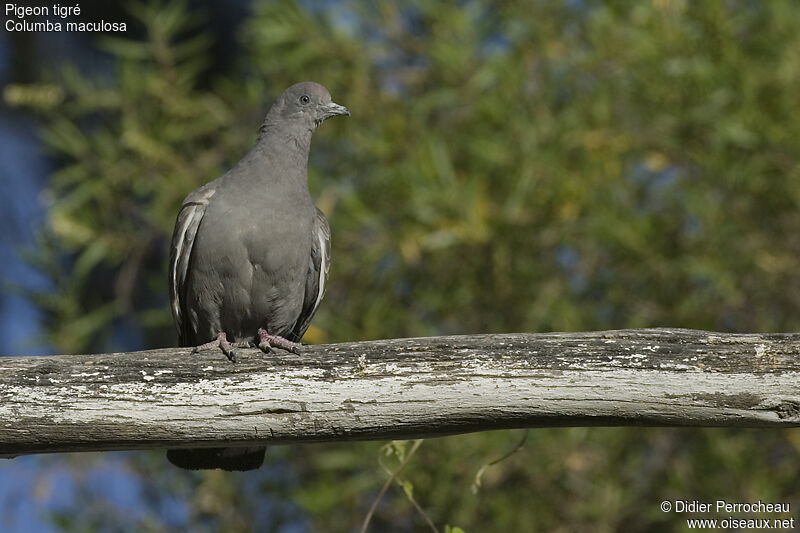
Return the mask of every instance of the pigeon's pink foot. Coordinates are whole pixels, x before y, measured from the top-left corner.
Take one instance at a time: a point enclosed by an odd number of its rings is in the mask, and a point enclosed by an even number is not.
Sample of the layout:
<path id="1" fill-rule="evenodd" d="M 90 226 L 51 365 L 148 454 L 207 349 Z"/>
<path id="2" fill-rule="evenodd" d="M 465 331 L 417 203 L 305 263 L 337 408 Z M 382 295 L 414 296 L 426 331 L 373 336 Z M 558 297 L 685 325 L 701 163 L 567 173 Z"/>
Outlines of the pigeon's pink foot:
<path id="1" fill-rule="evenodd" d="M 258 348 L 262 350 L 265 353 L 270 353 L 272 347 L 284 349 L 285 350 L 299 355 L 300 353 L 301 344 L 290 341 L 280 336 L 268 334 L 263 328 L 259 328 L 258 333 L 259 341 Z"/>
<path id="2" fill-rule="evenodd" d="M 236 347 L 244 348 L 250 345 L 247 343 L 232 343 L 227 340 L 226 332 L 220 332 L 216 339 L 207 343 L 194 347 L 192 351 L 194 353 L 204 350 L 219 348 L 226 356 L 230 361 L 235 363 L 237 361 L 235 352 L 233 348 Z"/>

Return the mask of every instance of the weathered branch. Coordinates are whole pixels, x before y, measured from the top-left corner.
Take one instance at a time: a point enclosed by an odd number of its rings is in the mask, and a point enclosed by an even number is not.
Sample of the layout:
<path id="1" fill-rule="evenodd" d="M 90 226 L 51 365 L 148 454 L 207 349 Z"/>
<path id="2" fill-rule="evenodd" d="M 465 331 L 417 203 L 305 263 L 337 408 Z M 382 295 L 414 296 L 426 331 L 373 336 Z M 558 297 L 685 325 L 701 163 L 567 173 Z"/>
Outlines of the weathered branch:
<path id="1" fill-rule="evenodd" d="M 129 353 L 40 357 L 0 358 L 0 454 L 13 455 L 48 452 L 207 446 L 211 445 L 414 438 L 503 428 L 602 425 L 789 427 L 800 425 L 800 334 L 727 334 L 685 330 L 650 329 L 576 333 L 482 335 L 389 340 L 305 347 L 302 356 L 280 353 L 267 356 L 256 350 L 243 350 L 235 366 L 216 350 L 192 355 L 188 349 L 167 349 Z"/>

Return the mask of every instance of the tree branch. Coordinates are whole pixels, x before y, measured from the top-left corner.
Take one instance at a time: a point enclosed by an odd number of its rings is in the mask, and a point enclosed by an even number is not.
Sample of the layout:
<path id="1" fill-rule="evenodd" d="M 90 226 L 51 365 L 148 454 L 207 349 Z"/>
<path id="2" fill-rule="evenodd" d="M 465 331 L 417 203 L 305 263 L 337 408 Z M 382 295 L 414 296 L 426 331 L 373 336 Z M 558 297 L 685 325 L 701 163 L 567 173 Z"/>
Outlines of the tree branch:
<path id="1" fill-rule="evenodd" d="M 307 346 L 301 356 L 285 353 L 265 355 L 256 350 L 240 350 L 240 363 L 232 364 L 217 350 L 196 354 L 182 348 L 127 353 L 38 357 L 8 357 L 0 359 L 0 454 L 7 456 L 48 452 L 293 443 L 319 441 L 411 439 L 493 429 L 558 426 L 699 426 L 800 427 L 800 334 L 728 334 L 676 329 L 644 329 L 581 333 L 483 335 L 403 339 Z"/>

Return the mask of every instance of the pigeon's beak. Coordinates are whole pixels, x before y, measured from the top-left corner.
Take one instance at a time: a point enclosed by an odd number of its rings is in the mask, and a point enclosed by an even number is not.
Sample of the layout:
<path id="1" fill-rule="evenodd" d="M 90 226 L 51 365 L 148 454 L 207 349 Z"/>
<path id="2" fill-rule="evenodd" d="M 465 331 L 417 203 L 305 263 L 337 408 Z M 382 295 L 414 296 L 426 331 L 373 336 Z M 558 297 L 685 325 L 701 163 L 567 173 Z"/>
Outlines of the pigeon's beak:
<path id="1" fill-rule="evenodd" d="M 333 116 L 341 115 L 350 116 L 350 112 L 347 108 L 334 102 L 330 102 L 321 106 L 322 116 L 322 121 Z"/>

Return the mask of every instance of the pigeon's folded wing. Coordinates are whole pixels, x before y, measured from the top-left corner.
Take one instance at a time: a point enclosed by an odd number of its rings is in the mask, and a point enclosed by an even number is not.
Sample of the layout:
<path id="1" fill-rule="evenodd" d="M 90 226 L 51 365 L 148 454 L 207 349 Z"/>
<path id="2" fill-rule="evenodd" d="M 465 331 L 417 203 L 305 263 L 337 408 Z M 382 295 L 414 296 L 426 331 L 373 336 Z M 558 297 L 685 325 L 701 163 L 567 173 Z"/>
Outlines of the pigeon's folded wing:
<path id="1" fill-rule="evenodd" d="M 305 292 L 302 310 L 289 339 L 298 343 L 310 325 L 311 321 L 319 306 L 325 291 L 330 265 L 330 230 L 328 222 L 324 214 L 317 208 L 313 231 L 313 238 L 312 251 L 307 275 Z"/>
<path id="2" fill-rule="evenodd" d="M 191 337 L 187 330 L 187 318 L 185 308 L 185 287 L 188 270 L 189 271 L 193 245 L 209 201 L 214 194 L 216 189 L 212 187 L 206 186 L 193 191 L 184 201 L 178 216 L 171 241 L 170 254 L 170 270 L 169 275 L 171 308 L 179 339 L 180 346 L 185 346 L 192 342 Z"/>

